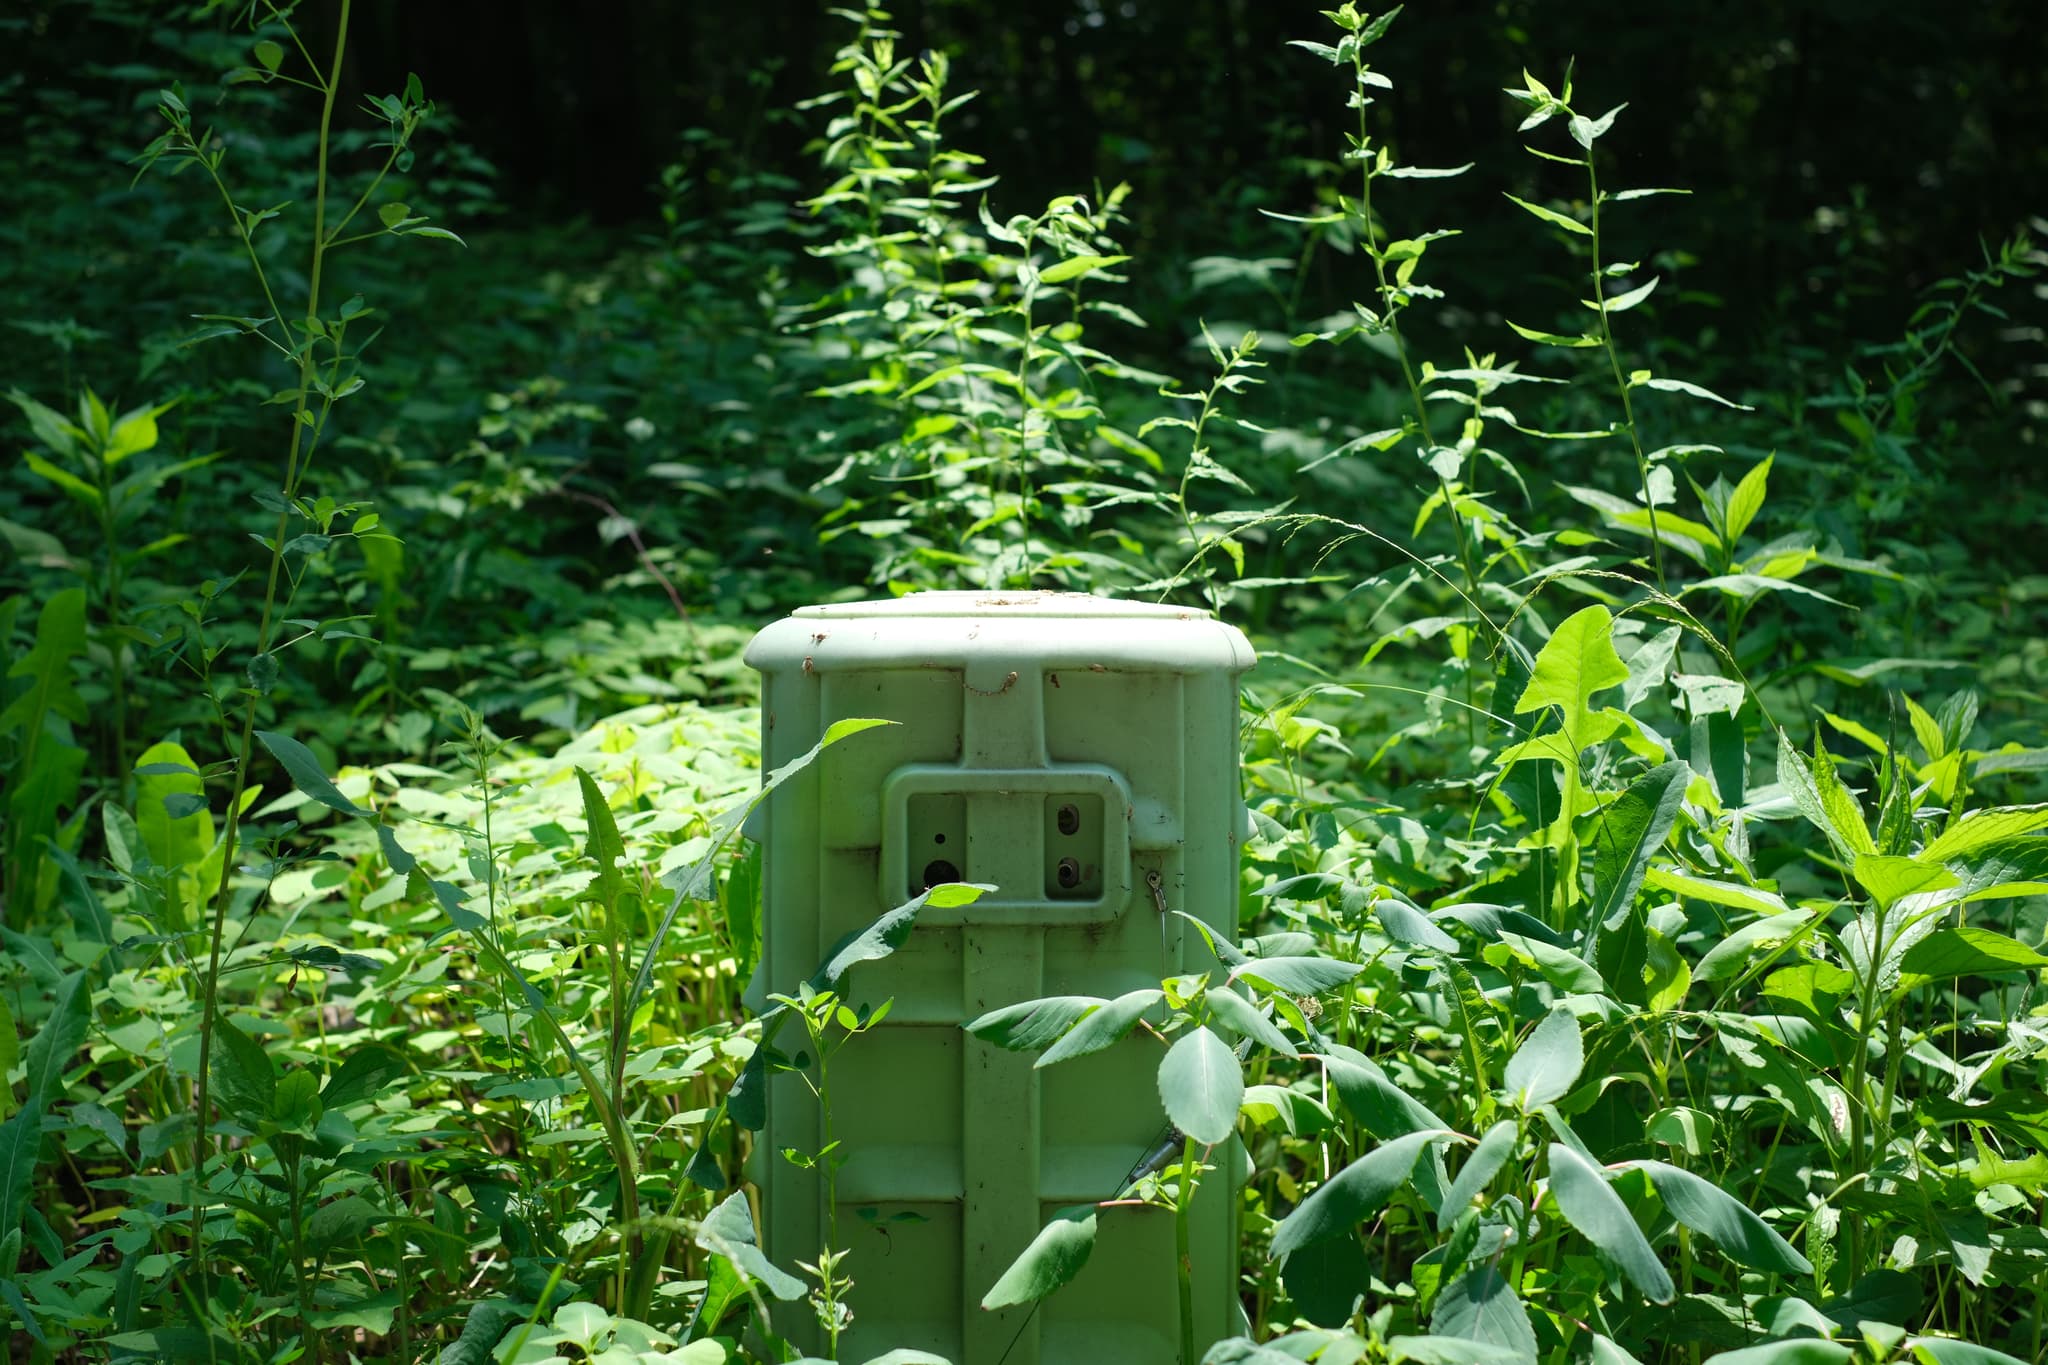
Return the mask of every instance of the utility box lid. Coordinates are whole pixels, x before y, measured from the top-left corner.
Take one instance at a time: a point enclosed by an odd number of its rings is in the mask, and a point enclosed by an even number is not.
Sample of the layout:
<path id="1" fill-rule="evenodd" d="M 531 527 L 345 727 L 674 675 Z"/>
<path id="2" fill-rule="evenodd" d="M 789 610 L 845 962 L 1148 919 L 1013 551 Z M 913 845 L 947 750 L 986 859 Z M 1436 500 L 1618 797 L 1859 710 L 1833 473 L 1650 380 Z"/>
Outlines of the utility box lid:
<path id="1" fill-rule="evenodd" d="M 937 591 L 890 599 L 804 607 L 760 632 L 745 653 L 746 663 L 767 674 L 791 666 L 816 670 L 915 665 L 919 651 L 931 651 L 931 663 L 953 663 L 970 657 L 986 672 L 1008 656 L 1051 667 L 1135 668 L 1172 673 L 1240 672 L 1252 666 L 1256 655 L 1242 633 L 1197 608 L 1122 600 L 1077 593 Z"/>

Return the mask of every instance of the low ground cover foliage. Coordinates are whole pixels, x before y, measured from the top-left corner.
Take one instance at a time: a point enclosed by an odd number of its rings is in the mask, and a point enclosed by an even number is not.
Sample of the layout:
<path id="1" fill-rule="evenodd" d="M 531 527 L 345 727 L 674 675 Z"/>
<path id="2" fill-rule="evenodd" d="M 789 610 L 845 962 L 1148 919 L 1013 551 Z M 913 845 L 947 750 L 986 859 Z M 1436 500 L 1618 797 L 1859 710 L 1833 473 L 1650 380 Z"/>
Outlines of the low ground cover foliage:
<path id="1" fill-rule="evenodd" d="M 129 142 L 135 219 L 171 245 L 153 294 L 104 328 L 33 316 L 63 373 L 10 398 L 0 526 L 0 1293 L 19 1359 L 786 1362 L 857 1321 L 883 1226 L 771 1263 L 743 1187 L 769 1066 L 801 1071 L 831 1118 L 830 1061 L 886 1015 L 852 1007 L 846 984 L 976 887 L 939 886 L 841 944 L 807 981 L 760 981 L 759 855 L 740 833 L 747 812 L 869 723 L 843 723 L 797 764 L 763 774 L 746 638 L 802 603 L 952 586 L 1058 588 L 1188 602 L 1245 627 L 1262 651 L 1242 697 L 1246 843 L 1237 936 L 1209 940 L 1212 967 L 1119 997 L 1018 1001 L 962 1026 L 1049 1066 L 1135 1038 L 1156 1047 L 1164 1143 L 1105 1202 L 1061 1211 L 985 1294 L 993 1309 L 1057 1296 L 1113 1219 L 1187 1210 L 1243 1158 L 1240 1337 L 1196 1343 L 1182 1255 L 1182 1361 L 1988 1364 L 2042 1358 L 2048 1171 L 2048 820 L 2044 621 L 2038 485 L 1973 486 L 2038 439 L 2042 250 L 2014 223 L 1870 338 L 1735 364 L 1690 320 L 1682 186 L 1619 183 L 1600 69 L 1506 73 L 1501 137 L 1459 166 L 1411 166 L 1375 99 L 1407 80 L 1398 11 L 1331 10 L 1294 55 L 1342 113 L 1340 145 L 1301 148 L 1309 180 L 1229 232 L 1256 249 L 1151 262 L 1127 241 L 1124 185 L 1020 205 L 955 129 L 967 100 L 944 53 L 911 51 L 881 9 L 851 9 L 825 94 L 790 112 L 817 136 L 809 184 L 749 166 L 741 130 L 699 131 L 664 180 L 660 231 L 595 251 L 573 231 L 497 220 L 488 172 L 418 83 L 357 101 L 344 83 L 351 5 L 329 13 L 261 3 L 162 24 L 143 105 L 52 101 Z M 1458 229 L 1419 217 L 1420 190 L 1528 154 L 1540 174 L 1498 202 L 1558 289 L 1546 310 L 1507 318 L 1459 290 Z M 49 166 L 39 190 L 55 206 L 108 176 Z M 838 1167 L 834 1143 L 765 1157 Z M 1151 307 L 1176 272 L 1184 309 Z"/>

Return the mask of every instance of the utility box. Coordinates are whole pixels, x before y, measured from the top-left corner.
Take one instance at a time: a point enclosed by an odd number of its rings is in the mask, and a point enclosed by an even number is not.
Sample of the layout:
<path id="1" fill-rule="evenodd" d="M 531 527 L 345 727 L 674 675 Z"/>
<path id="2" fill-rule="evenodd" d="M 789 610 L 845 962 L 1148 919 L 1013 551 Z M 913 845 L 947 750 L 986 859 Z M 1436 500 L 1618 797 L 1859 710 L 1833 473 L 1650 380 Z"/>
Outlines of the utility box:
<path id="1" fill-rule="evenodd" d="M 839 1245 L 850 1251 L 852 1326 L 840 1343 L 847 1361 L 912 1346 L 964 1365 L 1172 1365 L 1180 1350 L 1173 1218 L 1166 1210 L 1118 1209 L 1103 1214 L 1093 1255 L 1076 1280 L 1036 1306 L 985 1313 L 978 1303 L 1058 1208 L 1114 1198 L 1165 1126 L 1155 1077 L 1164 1049 L 1141 1030 L 1109 1050 L 1036 1071 L 1034 1054 L 1008 1052 L 966 1034 L 961 1025 L 998 1006 L 1061 993 L 1112 997 L 1215 964 L 1200 936 L 1159 902 L 1234 935 L 1243 811 L 1239 775 L 1237 680 L 1255 658 L 1243 634 L 1197 610 L 1060 593 L 932 592 L 892 600 L 806 608 L 760 632 L 745 657 L 763 676 L 764 768 L 802 756 L 835 720 L 869 717 L 894 721 L 827 747 L 812 772 L 777 791 L 750 829 L 764 844 L 764 943 L 754 991 L 794 991 L 839 939 L 935 884 L 969 880 L 998 888 L 970 906 L 924 910 L 909 941 L 889 958 L 855 967 L 843 989 L 855 1007 L 894 1001 L 885 1021 L 832 1055 Z M 823 1178 L 779 1155 L 821 1147 L 819 1103 L 798 1075 L 773 1078 L 756 1162 L 765 1249 L 781 1265 L 814 1260 L 829 1238 Z M 1198 1349 L 1237 1330 L 1237 1157 L 1219 1149 L 1197 1196 L 1192 1248 Z M 821 1335 L 794 1304 L 776 1317 L 795 1343 L 817 1351 Z"/>

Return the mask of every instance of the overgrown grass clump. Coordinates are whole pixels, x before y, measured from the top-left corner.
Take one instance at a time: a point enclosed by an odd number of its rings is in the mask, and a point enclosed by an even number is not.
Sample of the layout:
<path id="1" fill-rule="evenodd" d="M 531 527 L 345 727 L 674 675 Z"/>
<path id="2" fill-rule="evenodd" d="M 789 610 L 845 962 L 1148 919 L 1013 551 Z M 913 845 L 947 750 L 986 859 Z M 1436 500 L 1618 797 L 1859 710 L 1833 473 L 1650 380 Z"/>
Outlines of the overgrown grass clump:
<path id="1" fill-rule="evenodd" d="M 2040 488 L 1971 489 L 1982 452 L 2034 442 L 2040 252 L 2023 225 L 1899 311 L 1899 334 L 1769 359 L 1776 383 L 1686 331 L 1683 186 L 1618 184 L 1599 69 L 1509 76 L 1501 138 L 1458 167 L 1408 166 L 1374 99 L 1404 72 L 1395 16 L 1340 8 L 1299 57 L 1347 121 L 1298 203 L 1236 227 L 1258 251 L 1151 262 L 1127 248 L 1122 185 L 1021 207 L 954 132 L 964 100 L 944 53 L 910 53 L 880 10 L 853 10 L 828 93 L 798 111 L 817 132 L 813 182 L 786 184 L 707 130 L 666 178 L 663 232 L 598 253 L 549 228 L 493 226 L 486 167 L 444 143 L 420 83 L 358 105 L 341 95 L 350 8 L 332 31 L 285 6 L 170 28 L 134 171 L 49 180 L 49 203 L 141 173 L 107 253 L 161 252 L 155 293 L 101 329 L 16 310 L 66 357 L 61 389 L 15 392 L 0 499 L 0 897 L 0 1290 L 19 1359 L 784 1361 L 858 1320 L 870 1228 L 783 1265 L 760 1253 L 741 1181 L 765 1068 L 814 1069 L 877 1022 L 838 1005 L 843 981 L 914 933 L 915 901 L 823 964 L 811 983 L 760 981 L 759 857 L 736 833 L 765 776 L 742 645 L 754 627 L 801 603 L 951 586 L 1056 588 L 1189 602 L 1245 627 L 1263 651 L 1242 705 L 1248 841 L 1236 941 L 1132 1005 L 1065 998 L 962 1022 L 999 1045 L 1079 1053 L 1129 1036 L 1158 1043 L 1168 1143 L 1101 1210 L 1176 1209 L 1244 1144 L 1243 1340 L 1182 1345 L 1204 1361 L 2011 1362 L 2044 1354 L 2048 873 Z M 1418 218 L 1424 181 L 1491 174 L 1525 148 L 1538 177 L 1498 203 L 1559 291 L 1540 312 L 1505 318 L 1458 292 L 1458 229 Z M 1000 1305 L 1054 1296 L 1093 1246 L 1093 1215 L 1056 1220 L 989 1294 Z M 1199 312 L 1150 309 L 1168 276 L 1189 280 Z M 1309 275 L 1344 281 L 1326 312 Z"/>

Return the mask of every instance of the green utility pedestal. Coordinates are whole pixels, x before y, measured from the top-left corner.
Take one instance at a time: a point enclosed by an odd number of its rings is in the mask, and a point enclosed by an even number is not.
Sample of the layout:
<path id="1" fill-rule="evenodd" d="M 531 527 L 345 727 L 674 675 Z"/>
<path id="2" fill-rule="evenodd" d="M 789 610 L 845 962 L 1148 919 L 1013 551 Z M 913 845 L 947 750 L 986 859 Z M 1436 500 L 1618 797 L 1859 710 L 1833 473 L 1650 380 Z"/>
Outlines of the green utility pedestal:
<path id="1" fill-rule="evenodd" d="M 1163 917 L 1147 874 L 1156 873 L 1166 905 L 1233 934 L 1243 813 L 1239 780 L 1237 680 L 1255 658 L 1243 634 L 1200 611 L 1072 594 L 933 592 L 887 601 L 805 608 L 759 633 L 745 658 L 764 675 L 764 767 L 803 755 L 835 720 L 870 716 L 895 721 L 828 747 L 811 772 L 770 797 L 751 829 L 764 845 L 764 947 L 755 990 L 793 991 L 838 939 L 937 883 L 968 880 L 998 888 L 970 906 L 924 910 L 909 941 L 890 958 L 855 967 L 844 989 L 855 1007 L 894 1001 L 885 1023 L 833 1054 L 839 1245 L 850 1250 L 852 1324 L 840 1357 L 856 1362 L 894 1347 L 917 1347 L 966 1365 L 1170 1365 L 1178 1355 L 1178 1298 L 1171 1213 L 1120 1209 L 1100 1218 L 1098 1244 L 1080 1277 L 1032 1310 L 981 1311 L 978 1302 L 1058 1208 L 1111 1198 L 1162 1132 L 1158 1043 L 1140 1031 L 1110 1050 L 1046 1068 L 965 1034 L 961 1024 L 999 1006 L 1058 993 L 1111 997 L 1214 963 L 1198 936 L 1178 917 Z M 819 1104 L 797 1075 L 772 1080 L 757 1164 L 766 1250 L 779 1265 L 814 1260 L 828 1238 L 823 1179 L 779 1155 L 821 1147 Z M 1198 1339 L 1203 1346 L 1236 1330 L 1236 1165 L 1221 1148 L 1197 1198 L 1192 1250 Z M 791 1304 L 776 1316 L 798 1344 L 817 1350 L 818 1334 Z"/>

